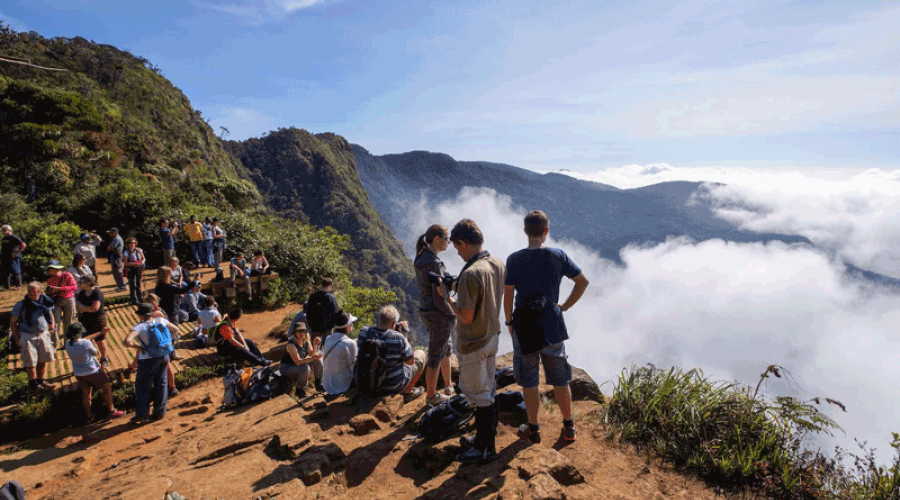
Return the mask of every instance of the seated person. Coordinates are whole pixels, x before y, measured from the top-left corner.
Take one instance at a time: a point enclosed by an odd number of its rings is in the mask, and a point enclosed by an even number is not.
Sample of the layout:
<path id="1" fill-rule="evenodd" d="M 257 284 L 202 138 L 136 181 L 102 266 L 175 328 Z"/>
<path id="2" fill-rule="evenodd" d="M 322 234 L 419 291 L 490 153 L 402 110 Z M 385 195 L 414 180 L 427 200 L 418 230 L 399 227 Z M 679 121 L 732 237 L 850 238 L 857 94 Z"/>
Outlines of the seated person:
<path id="1" fill-rule="evenodd" d="M 217 304 L 213 296 L 206 296 L 204 300 L 204 307 L 198 314 L 196 320 L 202 330 L 202 333 L 208 335 L 210 330 L 212 330 L 217 324 L 221 322 L 223 318 L 217 308 Z"/>
<path id="2" fill-rule="evenodd" d="M 295 327 L 292 335 L 289 339 L 278 369 L 282 375 L 292 380 L 292 384 L 296 389 L 295 394 L 300 397 L 305 397 L 310 372 L 313 373 L 316 390 L 320 392 L 324 391 L 322 384 L 323 369 L 321 355 L 318 351 L 318 338 L 310 344 L 307 325 L 300 321 Z"/>
<path id="3" fill-rule="evenodd" d="M 194 286 L 191 290 L 183 296 L 180 305 L 181 310 L 187 313 L 188 317 L 188 321 L 192 322 L 197 320 L 199 315 L 200 309 L 204 307 L 207 296 L 200 292 L 201 286 L 199 281 L 195 281 Z"/>
<path id="4" fill-rule="evenodd" d="M 413 350 L 406 337 L 401 331 L 409 331 L 406 322 L 398 323 L 399 313 L 395 307 L 389 305 L 381 308 L 376 315 L 379 326 L 362 329 L 357 340 L 358 350 L 362 348 L 365 341 L 370 339 L 383 341 L 386 346 L 385 360 L 386 364 L 384 379 L 379 388 L 381 392 L 392 393 L 402 393 L 407 402 L 423 394 L 425 389 L 414 386 L 422 374 L 426 358 L 425 352 L 421 350 Z"/>
<path id="5" fill-rule="evenodd" d="M 262 250 L 256 250 L 250 264 L 250 276 L 262 276 L 270 273 L 270 266 Z"/>
<path id="6" fill-rule="evenodd" d="M 235 253 L 235 257 L 231 259 L 230 266 L 229 286 L 234 286 L 236 278 L 240 278 L 243 279 L 247 287 L 248 293 L 248 297 L 252 298 L 252 288 L 250 278 L 250 270 L 249 265 L 244 256 L 243 251 L 237 250 Z"/>
<path id="7" fill-rule="evenodd" d="M 217 325 L 214 330 L 214 335 L 218 354 L 224 357 L 233 359 L 237 361 L 247 361 L 254 365 L 263 366 L 267 366 L 271 363 L 265 358 L 264 358 L 258 348 L 252 340 L 245 339 L 237 327 L 237 324 L 242 315 L 242 310 L 236 307 L 228 313 L 226 319 Z"/>
<path id="8" fill-rule="evenodd" d="M 73 373 L 82 391 L 82 402 L 88 424 L 94 422 L 94 416 L 92 412 L 92 389 L 96 388 L 102 392 L 108 413 L 108 418 L 116 418 L 124 415 L 124 411 L 117 411 L 113 403 L 110 379 L 97 360 L 98 351 L 92 342 L 93 338 L 100 336 L 102 332 L 93 333 L 89 335 L 85 327 L 79 321 L 69 325 L 66 334 L 65 350 L 72 362 Z"/>
<path id="9" fill-rule="evenodd" d="M 190 280 L 190 276 L 180 264 L 178 257 L 174 257 L 169 261 L 169 266 L 172 271 L 170 278 L 171 282 L 178 286 L 185 286 Z"/>
<path id="10" fill-rule="evenodd" d="M 358 319 L 346 312 L 336 314 L 334 332 L 326 338 L 323 350 L 324 354 L 322 362 L 324 366 L 323 381 L 324 388 L 328 395 L 335 396 L 346 392 L 352 384 L 355 364 L 357 355 L 357 343 L 348 337 L 353 328 L 353 323 Z"/>

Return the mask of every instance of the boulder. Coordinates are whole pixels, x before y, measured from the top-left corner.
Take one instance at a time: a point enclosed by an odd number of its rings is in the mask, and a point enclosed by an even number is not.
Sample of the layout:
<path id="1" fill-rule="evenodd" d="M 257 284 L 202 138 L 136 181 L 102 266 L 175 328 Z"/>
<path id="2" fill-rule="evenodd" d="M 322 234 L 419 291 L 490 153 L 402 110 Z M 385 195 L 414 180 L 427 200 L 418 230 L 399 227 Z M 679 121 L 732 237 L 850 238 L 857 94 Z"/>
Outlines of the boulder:
<path id="1" fill-rule="evenodd" d="M 370 414 L 361 414 L 353 417 L 349 423 L 350 427 L 355 431 L 357 435 L 365 435 L 379 429 L 380 431 L 381 427 L 376 417 Z"/>
<path id="2" fill-rule="evenodd" d="M 519 478 L 528 481 L 541 474 L 546 474 L 561 485 L 568 486 L 584 483 L 585 479 L 569 459 L 554 449 L 537 446 L 533 446 L 518 454 L 510 463 L 510 468 L 518 471 Z"/>

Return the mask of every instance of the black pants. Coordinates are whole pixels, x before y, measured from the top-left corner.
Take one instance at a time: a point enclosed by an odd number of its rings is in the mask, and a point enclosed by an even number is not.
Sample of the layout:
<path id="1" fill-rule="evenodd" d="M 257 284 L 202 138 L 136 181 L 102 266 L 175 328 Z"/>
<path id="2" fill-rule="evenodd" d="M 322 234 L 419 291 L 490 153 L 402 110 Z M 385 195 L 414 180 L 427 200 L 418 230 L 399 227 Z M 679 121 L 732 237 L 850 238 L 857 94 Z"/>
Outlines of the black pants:
<path id="1" fill-rule="evenodd" d="M 248 349 L 239 348 L 226 340 L 221 340 L 217 342 L 217 353 L 222 356 L 239 362 L 243 361 L 247 361 L 254 365 L 263 366 L 267 366 L 270 364 L 268 360 L 262 356 L 261 352 L 252 340 L 245 339 Z"/>
<path id="2" fill-rule="evenodd" d="M 139 304 L 143 302 L 141 286 L 142 286 L 142 278 L 143 270 L 139 267 L 131 267 L 127 269 L 128 277 L 127 275 L 129 290 L 130 288 L 130 295 L 132 304 Z"/>

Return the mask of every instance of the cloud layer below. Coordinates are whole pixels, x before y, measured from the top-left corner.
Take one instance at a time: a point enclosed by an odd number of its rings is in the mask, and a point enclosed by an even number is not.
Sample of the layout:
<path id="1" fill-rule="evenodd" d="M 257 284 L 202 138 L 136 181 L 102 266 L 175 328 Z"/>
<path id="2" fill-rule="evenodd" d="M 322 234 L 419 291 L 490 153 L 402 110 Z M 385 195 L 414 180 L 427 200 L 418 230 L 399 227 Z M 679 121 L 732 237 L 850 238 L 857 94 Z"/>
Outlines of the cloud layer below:
<path id="1" fill-rule="evenodd" d="M 848 413 L 829 407 L 823 409 L 847 431 L 836 442 L 851 448 L 855 437 L 880 448 L 879 456 L 886 461 L 890 431 L 897 431 L 895 415 L 900 414 L 900 393 L 895 382 L 900 376 L 900 344 L 892 333 L 900 318 L 895 297 L 884 294 L 882 290 L 844 279 L 840 262 L 808 246 L 780 244 L 739 244 L 715 240 L 700 242 L 676 238 L 653 247 L 627 247 L 622 254 L 626 268 L 618 268 L 589 249 L 569 241 L 549 241 L 550 245 L 563 248 L 581 267 L 592 283 L 584 297 L 565 317 L 571 333 L 568 349 L 572 363 L 587 370 L 600 383 L 612 380 L 626 367 L 650 362 L 660 367 L 700 368 L 717 379 L 755 385 L 768 364 L 783 365 L 793 378 L 766 386 L 772 394 L 790 394 L 804 398 L 827 396 L 845 403 Z M 486 237 L 485 248 L 502 259 L 527 244 L 521 226 L 527 207 L 512 207 L 510 199 L 485 189 L 467 189 L 455 200 L 433 208 L 421 203 L 409 224 L 421 233 L 432 222 L 450 226 L 465 216 L 477 220 Z M 463 266 L 452 247 L 440 256 L 455 273 Z M 504 333 L 504 348 L 510 349 L 509 337 Z M 564 280 L 563 297 L 572 286 Z M 608 394 L 612 385 L 603 386 Z"/>

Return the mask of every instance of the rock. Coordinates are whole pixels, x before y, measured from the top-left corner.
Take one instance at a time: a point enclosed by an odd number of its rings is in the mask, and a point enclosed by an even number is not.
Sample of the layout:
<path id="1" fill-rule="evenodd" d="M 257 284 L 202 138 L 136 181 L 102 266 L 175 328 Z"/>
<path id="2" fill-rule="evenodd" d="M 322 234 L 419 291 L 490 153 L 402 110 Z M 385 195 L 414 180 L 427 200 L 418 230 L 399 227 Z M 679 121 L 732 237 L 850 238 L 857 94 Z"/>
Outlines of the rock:
<path id="1" fill-rule="evenodd" d="M 212 404 L 213 400 L 212 401 L 212 397 L 210 394 L 206 394 L 208 395 L 200 402 L 203 404 Z"/>
<path id="2" fill-rule="evenodd" d="M 349 425 L 358 435 L 365 435 L 373 431 L 382 429 L 376 418 L 370 414 L 363 414 L 355 416 L 351 419 Z"/>
<path id="3" fill-rule="evenodd" d="M 203 414 L 208 412 L 210 408 L 207 406 L 198 406 L 193 408 L 181 411 L 177 414 L 180 416 L 187 416 Z"/>
<path id="4" fill-rule="evenodd" d="M 562 485 L 569 486 L 584 483 L 585 479 L 573 464 L 563 455 L 551 448 L 533 446 L 518 454 L 514 460 L 510 462 L 510 468 L 518 469 L 519 477 L 528 481 L 541 474 L 546 474 Z"/>
<path id="5" fill-rule="evenodd" d="M 295 462 L 295 466 L 299 469 L 301 478 L 306 486 L 310 486 L 321 482 L 324 476 L 330 473 L 332 462 L 342 460 L 345 456 L 343 450 L 334 443 L 328 443 L 323 446 L 315 446 L 305 450 Z"/>
<path id="6" fill-rule="evenodd" d="M 396 394 L 395 395 L 387 396 L 381 399 L 378 404 L 369 412 L 379 420 L 386 423 L 395 420 L 398 414 L 404 405 L 403 395 Z"/>
<path id="7" fill-rule="evenodd" d="M 583 369 L 572 366 L 572 379 L 570 383 L 570 387 L 572 394 L 572 399 L 576 401 L 589 400 L 604 404 L 605 400 L 598 385 Z M 497 357 L 496 361 L 496 366 L 498 370 L 512 365 L 513 361 L 513 353 L 511 352 Z M 545 381 L 543 367 L 541 364 L 539 378 L 542 383 Z M 549 397 L 553 397 L 553 390 L 543 391 L 543 394 Z"/>
<path id="8" fill-rule="evenodd" d="M 528 482 L 528 498 L 536 500 L 566 500 L 566 493 L 560 484 L 547 474 L 541 473 L 531 478 Z"/>

